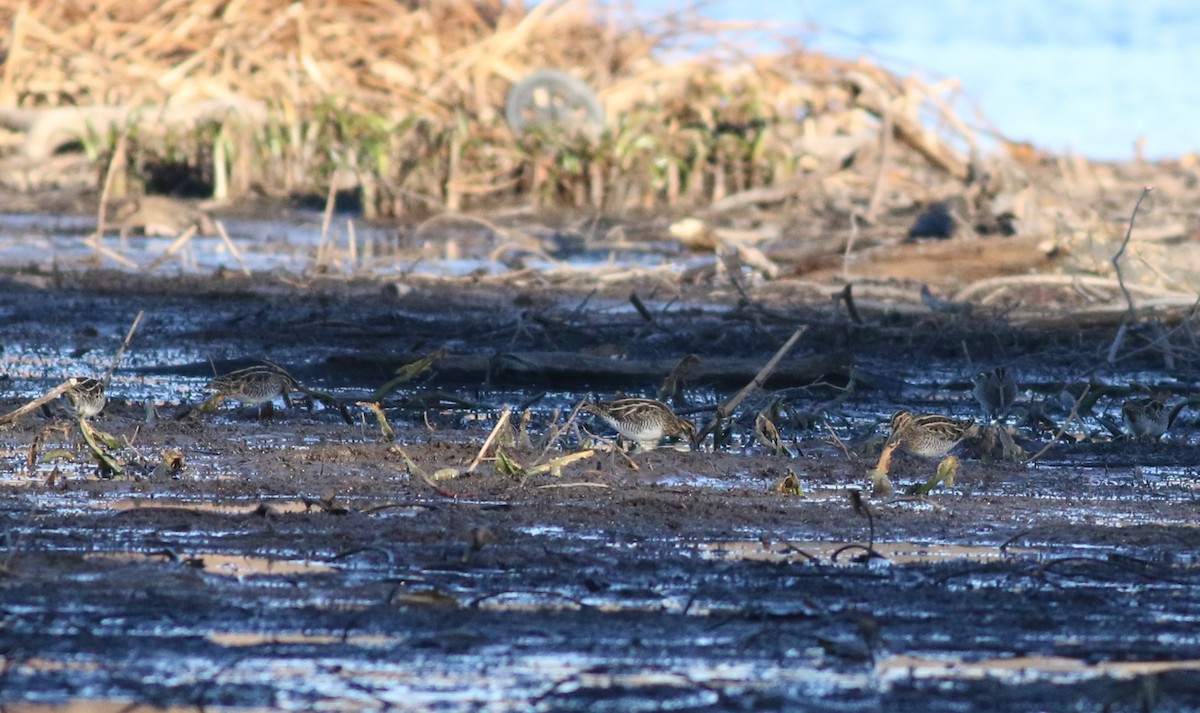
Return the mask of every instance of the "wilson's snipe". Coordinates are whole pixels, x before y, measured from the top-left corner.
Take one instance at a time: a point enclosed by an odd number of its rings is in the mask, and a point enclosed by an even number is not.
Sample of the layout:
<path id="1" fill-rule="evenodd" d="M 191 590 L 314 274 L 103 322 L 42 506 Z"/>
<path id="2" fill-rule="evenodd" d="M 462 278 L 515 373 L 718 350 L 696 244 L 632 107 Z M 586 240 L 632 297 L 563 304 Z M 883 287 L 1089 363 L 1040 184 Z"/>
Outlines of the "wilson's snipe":
<path id="1" fill-rule="evenodd" d="M 979 373 L 973 379 L 973 394 L 979 403 L 984 414 L 990 421 L 1006 416 L 1017 396 L 1018 386 L 1013 374 L 1004 367 L 997 368 Z"/>
<path id="2" fill-rule="evenodd" d="M 1164 435 L 1170 424 L 1172 417 L 1163 397 L 1158 396 L 1147 398 L 1136 398 L 1125 401 L 1122 406 L 1122 419 L 1130 435 L 1139 440 L 1158 440 Z"/>
<path id="3" fill-rule="evenodd" d="M 587 404 L 584 408 L 598 415 L 624 437 L 636 442 L 641 450 L 653 450 L 663 437 L 676 437 L 694 439 L 697 427 L 690 421 L 676 416 L 669 406 L 657 400 L 638 398 L 627 398 L 612 401 Z"/>
<path id="4" fill-rule="evenodd" d="M 900 410 L 893 415 L 891 421 L 892 433 L 888 442 L 912 454 L 928 458 L 935 458 L 945 455 L 968 436 L 977 431 L 977 426 L 972 419 L 961 420 L 934 414 L 914 414 L 906 410 Z"/>
<path id="5" fill-rule="evenodd" d="M 104 383 L 100 380 L 89 377 L 72 377 L 73 386 L 65 393 L 76 415 L 81 418 L 90 418 L 99 414 L 106 404 L 106 397 Z"/>
<path id="6" fill-rule="evenodd" d="M 281 397 L 289 408 L 293 405 L 290 396 L 292 392 L 301 390 L 294 378 L 280 367 L 265 364 L 248 367 L 216 377 L 210 381 L 206 388 L 217 393 L 205 403 L 216 401 L 213 406 L 226 399 L 231 398 L 236 400 L 246 407 L 261 407 Z"/>
<path id="7" fill-rule="evenodd" d="M 938 458 L 945 455 L 966 438 L 978 432 L 978 427 L 972 419 L 962 420 L 934 414 L 916 414 L 902 409 L 893 415 L 891 421 L 891 434 L 885 445 L 876 468 L 872 473 L 873 489 L 876 494 L 885 495 L 891 493 L 892 487 L 887 475 L 892 454 L 898 447 L 915 455 L 927 458 Z"/>
<path id="8" fill-rule="evenodd" d="M 292 406 L 291 393 L 300 392 L 330 408 L 336 409 L 347 424 L 354 422 L 345 404 L 330 394 L 312 388 L 300 383 L 281 367 L 266 363 L 241 369 L 215 378 L 206 387 L 216 393 L 198 406 L 179 415 L 180 419 L 211 411 L 218 407 L 227 399 L 235 399 L 244 406 L 258 406 L 260 418 L 264 409 L 269 408 L 276 398 L 282 398 L 288 407 Z"/>

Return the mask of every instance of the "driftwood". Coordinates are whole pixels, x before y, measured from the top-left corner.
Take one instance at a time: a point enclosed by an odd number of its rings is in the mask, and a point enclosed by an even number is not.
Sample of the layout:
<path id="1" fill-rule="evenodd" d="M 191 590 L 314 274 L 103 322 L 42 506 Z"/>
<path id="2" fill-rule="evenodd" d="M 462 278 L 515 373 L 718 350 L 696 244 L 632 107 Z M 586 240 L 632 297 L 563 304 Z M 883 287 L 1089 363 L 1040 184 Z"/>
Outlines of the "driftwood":
<path id="1" fill-rule="evenodd" d="M 904 280 L 933 285 L 960 284 L 1002 275 L 1010 275 L 1050 269 L 1055 265 L 1057 254 L 1043 235 L 1007 238 L 963 239 L 878 247 L 852 253 L 847 259 L 845 274 L 846 279 L 873 280 Z M 804 275 L 808 280 L 829 281 L 843 276 L 842 266 L 827 264 Z"/>

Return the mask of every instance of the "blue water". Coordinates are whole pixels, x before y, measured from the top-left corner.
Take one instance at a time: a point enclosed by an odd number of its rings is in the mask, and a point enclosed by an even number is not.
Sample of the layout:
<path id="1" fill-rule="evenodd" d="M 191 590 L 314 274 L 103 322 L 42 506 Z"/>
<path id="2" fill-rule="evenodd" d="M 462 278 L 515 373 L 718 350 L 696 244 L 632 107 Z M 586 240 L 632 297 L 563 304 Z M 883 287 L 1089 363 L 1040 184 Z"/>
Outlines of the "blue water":
<path id="1" fill-rule="evenodd" d="M 903 75 L 915 73 L 929 81 L 951 77 L 960 79 L 963 96 L 954 106 L 976 128 L 994 127 L 1002 136 L 1059 152 L 1072 151 L 1094 159 L 1119 160 L 1132 158 L 1138 137 L 1145 138 L 1145 156 L 1162 159 L 1200 150 L 1196 114 L 1200 107 L 1200 3 L 1187 0 L 1000 0 L 784 0 L 780 2 L 713 1 L 704 5 L 704 14 L 715 19 L 773 21 L 778 34 L 841 57 L 866 56 Z M 647 18 L 690 5 L 679 0 L 635 0 L 638 17 Z M 747 36 L 744 41 L 750 47 L 762 40 Z"/>

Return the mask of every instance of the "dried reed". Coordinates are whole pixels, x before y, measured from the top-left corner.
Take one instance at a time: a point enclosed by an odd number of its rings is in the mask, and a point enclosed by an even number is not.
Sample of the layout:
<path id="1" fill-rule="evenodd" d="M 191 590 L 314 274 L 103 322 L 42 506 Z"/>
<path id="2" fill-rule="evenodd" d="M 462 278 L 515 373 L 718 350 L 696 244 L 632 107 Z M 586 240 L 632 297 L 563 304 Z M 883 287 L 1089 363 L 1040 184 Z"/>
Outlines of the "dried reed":
<path id="1" fill-rule="evenodd" d="M 27 142 L 51 129 L 37 122 L 66 121 L 65 115 L 22 111 L 76 106 L 95 123 L 70 116 L 70 127 L 112 126 L 135 135 L 143 160 L 130 161 L 130 171 L 152 159 L 184 155 L 189 166 L 213 162 L 214 191 L 234 198 L 255 186 L 279 193 L 301 190 L 324 194 L 350 174 L 364 199 L 367 216 L 429 211 L 430 204 L 453 210 L 515 200 L 616 211 L 702 204 L 834 169 L 887 130 L 898 145 L 872 173 L 918 167 L 961 178 L 968 174 L 962 149 L 976 140 L 942 100 L 941 88 L 900 78 L 866 61 L 843 61 L 793 47 L 750 57 L 736 49 L 745 27 L 706 22 L 687 14 L 644 28 L 630 27 L 598 1 L 551 0 L 529 7 L 518 0 L 432 1 L 360 0 L 164 2 L 78 3 L 71 0 L 0 0 L 0 23 L 12 29 L 0 43 L 6 58 L 0 78 L 0 100 L 20 111 L 0 109 L 0 123 L 29 127 Z M 609 127 L 595 142 L 538 134 L 516 138 L 503 123 L 504 95 L 526 73 L 547 66 L 563 68 L 590 83 L 607 107 Z M 941 117 L 942 136 L 921 124 L 921 111 Z M 705 39 L 711 48 L 689 55 L 669 51 Z"/>

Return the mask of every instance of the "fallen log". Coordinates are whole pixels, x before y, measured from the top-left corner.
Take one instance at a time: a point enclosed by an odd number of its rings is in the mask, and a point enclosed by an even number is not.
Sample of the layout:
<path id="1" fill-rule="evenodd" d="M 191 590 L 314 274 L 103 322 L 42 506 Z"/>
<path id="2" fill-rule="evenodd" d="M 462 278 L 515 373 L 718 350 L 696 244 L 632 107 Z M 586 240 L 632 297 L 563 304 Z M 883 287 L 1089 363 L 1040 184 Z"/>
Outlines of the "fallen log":
<path id="1" fill-rule="evenodd" d="M 1044 236 L 1031 235 L 1011 238 L 960 239 L 882 246 L 851 253 L 846 259 L 844 275 L 840 259 L 835 266 L 827 263 L 803 275 L 807 280 L 830 281 L 841 278 L 853 280 L 901 280 L 934 286 L 968 283 L 997 276 L 1019 274 L 1051 269 L 1060 253 Z M 786 275 L 790 266 L 785 263 L 780 265 Z M 773 254 L 773 259 L 780 263 L 781 256 Z"/>

